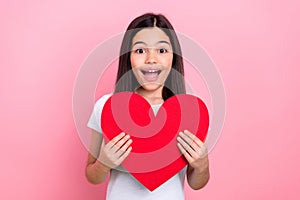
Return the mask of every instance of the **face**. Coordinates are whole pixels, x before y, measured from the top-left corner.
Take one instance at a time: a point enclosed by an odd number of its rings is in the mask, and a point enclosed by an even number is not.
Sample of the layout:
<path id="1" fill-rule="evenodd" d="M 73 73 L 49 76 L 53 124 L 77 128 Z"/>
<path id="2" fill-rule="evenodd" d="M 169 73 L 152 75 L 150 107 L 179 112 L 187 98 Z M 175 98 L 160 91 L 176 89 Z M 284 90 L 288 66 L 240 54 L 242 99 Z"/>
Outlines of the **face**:
<path id="1" fill-rule="evenodd" d="M 132 42 L 132 46 L 130 55 L 130 59 L 134 75 L 144 90 L 151 91 L 161 89 L 171 69 L 173 56 L 171 43 L 169 38 L 161 29 L 157 27 L 151 28 L 145 28 L 138 32 L 133 38 Z"/>

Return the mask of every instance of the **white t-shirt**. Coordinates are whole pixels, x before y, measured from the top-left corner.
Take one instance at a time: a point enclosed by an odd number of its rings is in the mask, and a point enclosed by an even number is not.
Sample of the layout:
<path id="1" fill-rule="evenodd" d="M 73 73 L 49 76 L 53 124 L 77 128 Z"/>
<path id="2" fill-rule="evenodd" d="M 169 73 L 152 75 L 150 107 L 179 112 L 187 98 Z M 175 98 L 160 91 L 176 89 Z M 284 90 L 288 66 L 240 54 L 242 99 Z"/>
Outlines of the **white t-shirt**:
<path id="1" fill-rule="evenodd" d="M 185 168 L 171 178 L 152 192 L 150 191 L 132 176 L 130 173 L 114 169 L 111 170 L 110 177 L 106 197 L 107 200 L 164 200 L 168 199 L 177 200 L 184 200 L 184 182 L 186 170 L 186 166 Z M 102 131 L 100 123 L 102 110 L 105 103 L 111 95 L 112 94 L 105 95 L 98 100 L 95 105 L 92 113 L 88 123 L 89 128 L 93 129 L 102 134 Z M 152 108 L 155 115 L 159 109 L 160 105 L 151 105 Z"/>

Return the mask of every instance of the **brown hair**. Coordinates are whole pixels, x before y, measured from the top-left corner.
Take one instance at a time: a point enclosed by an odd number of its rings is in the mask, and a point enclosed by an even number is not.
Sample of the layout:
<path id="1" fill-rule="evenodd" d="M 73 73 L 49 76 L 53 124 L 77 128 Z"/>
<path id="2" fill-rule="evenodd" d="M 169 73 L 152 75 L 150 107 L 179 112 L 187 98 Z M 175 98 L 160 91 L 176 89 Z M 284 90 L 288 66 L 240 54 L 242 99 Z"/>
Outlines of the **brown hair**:
<path id="1" fill-rule="evenodd" d="M 136 33 L 144 28 L 153 27 L 157 27 L 166 33 L 170 40 L 172 47 L 173 52 L 172 69 L 169 74 L 163 88 L 162 92 L 162 96 L 164 100 L 165 100 L 176 94 L 186 93 L 184 81 L 184 74 L 183 61 L 181 52 L 181 48 L 176 34 L 171 24 L 166 17 L 160 14 L 147 13 L 134 19 L 129 25 L 125 33 L 122 43 L 120 53 L 118 69 L 117 78 L 115 88 L 115 93 L 120 92 L 127 91 L 132 92 L 140 86 L 135 77 L 131 69 L 130 55 L 132 40 Z"/>

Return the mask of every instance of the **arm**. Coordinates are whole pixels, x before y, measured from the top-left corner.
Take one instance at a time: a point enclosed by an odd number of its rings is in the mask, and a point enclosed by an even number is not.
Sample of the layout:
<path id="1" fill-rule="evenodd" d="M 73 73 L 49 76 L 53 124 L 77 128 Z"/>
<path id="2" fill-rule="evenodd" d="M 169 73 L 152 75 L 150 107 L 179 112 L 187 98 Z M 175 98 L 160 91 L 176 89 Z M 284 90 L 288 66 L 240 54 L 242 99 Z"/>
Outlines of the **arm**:
<path id="1" fill-rule="evenodd" d="M 94 130 L 92 130 L 92 134 L 90 150 L 88 157 L 88 159 L 86 169 L 86 176 L 89 182 L 95 184 L 97 184 L 103 182 L 106 178 L 110 170 L 110 169 L 101 163 L 97 158 L 99 155 L 100 150 L 102 142 L 103 142 L 103 135 Z"/>
<path id="2" fill-rule="evenodd" d="M 201 167 L 197 168 L 194 168 L 190 166 L 192 165 L 188 165 L 187 174 L 187 180 L 191 188 L 192 188 L 195 190 L 201 189 L 202 188 L 208 183 L 210 174 L 209 175 L 208 157 L 209 156 L 205 156 L 201 162 L 203 162 L 203 164 Z"/>
<path id="3" fill-rule="evenodd" d="M 86 169 L 86 176 L 89 182 L 96 184 L 102 183 L 106 178 L 110 170 L 120 165 L 123 161 L 129 154 L 132 149 L 130 145 L 132 142 L 129 135 L 124 134 L 126 133 L 121 133 L 114 138 L 106 144 L 104 144 L 103 135 L 93 130 L 92 133 L 92 137 L 90 151 L 88 158 Z"/>
<path id="4" fill-rule="evenodd" d="M 191 188 L 195 189 L 196 190 L 203 188 L 207 183 L 209 179 L 209 163 L 208 159 L 207 150 L 203 142 L 194 135 L 188 131 L 184 131 L 179 133 L 178 142 L 178 147 L 181 152 L 184 156 L 188 162 L 187 176 L 187 180 Z"/>

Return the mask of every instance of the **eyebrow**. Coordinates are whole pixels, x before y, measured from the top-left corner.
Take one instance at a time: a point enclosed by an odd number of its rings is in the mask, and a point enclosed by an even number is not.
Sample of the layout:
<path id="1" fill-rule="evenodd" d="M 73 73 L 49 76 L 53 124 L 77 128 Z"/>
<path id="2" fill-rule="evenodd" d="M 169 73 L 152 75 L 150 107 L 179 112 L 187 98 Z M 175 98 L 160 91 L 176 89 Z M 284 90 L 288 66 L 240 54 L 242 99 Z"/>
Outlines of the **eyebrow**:
<path id="1" fill-rule="evenodd" d="M 138 44 L 142 44 L 146 45 L 148 44 L 142 41 L 138 41 L 136 42 L 131 46 L 134 46 Z M 169 42 L 162 40 L 163 41 L 158 41 L 156 44 L 164 43 L 167 44 L 171 46 Z"/>

